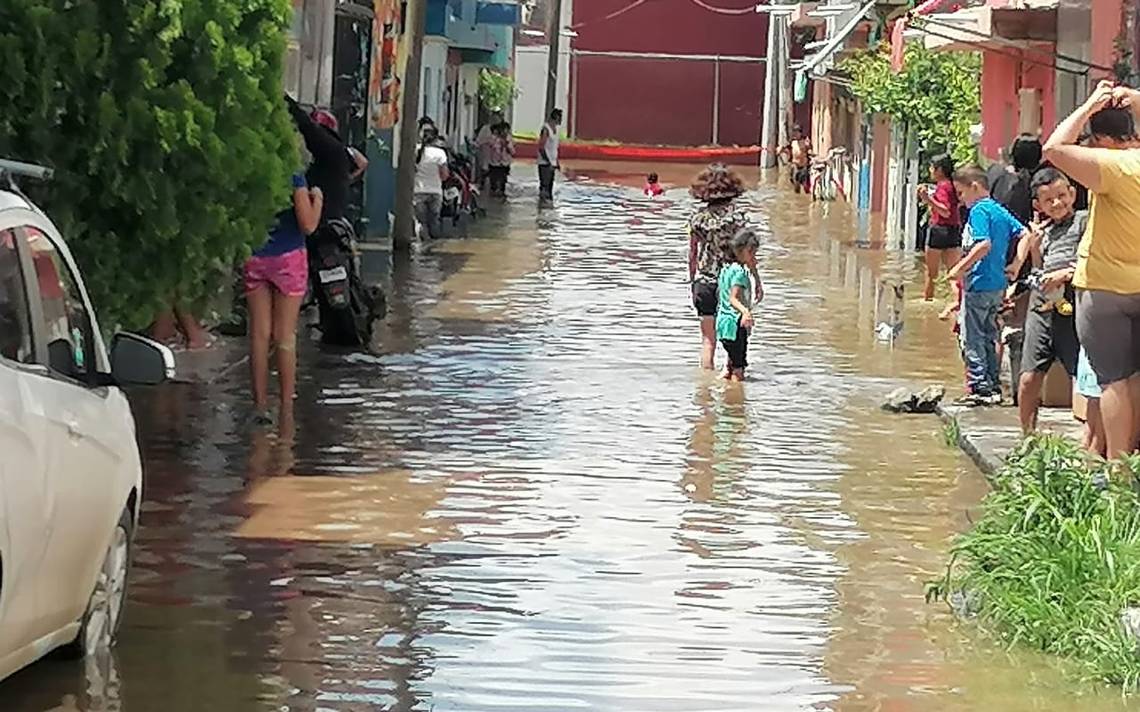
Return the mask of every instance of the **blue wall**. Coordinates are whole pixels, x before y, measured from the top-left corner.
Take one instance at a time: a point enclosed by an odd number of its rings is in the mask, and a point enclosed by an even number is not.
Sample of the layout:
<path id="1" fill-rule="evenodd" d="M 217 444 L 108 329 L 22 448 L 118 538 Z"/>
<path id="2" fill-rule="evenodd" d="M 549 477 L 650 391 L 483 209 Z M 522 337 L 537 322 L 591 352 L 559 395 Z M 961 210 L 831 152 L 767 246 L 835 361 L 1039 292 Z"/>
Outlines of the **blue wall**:
<path id="1" fill-rule="evenodd" d="M 366 213 L 369 220 L 367 240 L 390 235 L 389 213 L 393 210 L 394 203 L 396 170 L 392 162 L 395 133 L 393 129 L 379 130 L 372 130 L 374 137 L 368 141 L 367 152 L 369 166 L 365 179 L 365 203 Z"/>

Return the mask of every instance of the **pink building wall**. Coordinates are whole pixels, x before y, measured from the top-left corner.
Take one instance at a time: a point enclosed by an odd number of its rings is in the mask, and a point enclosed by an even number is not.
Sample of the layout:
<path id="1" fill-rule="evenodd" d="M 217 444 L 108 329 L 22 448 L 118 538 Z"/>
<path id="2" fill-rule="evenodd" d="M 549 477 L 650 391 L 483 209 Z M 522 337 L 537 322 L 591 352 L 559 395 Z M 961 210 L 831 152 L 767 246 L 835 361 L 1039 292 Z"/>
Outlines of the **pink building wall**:
<path id="1" fill-rule="evenodd" d="M 1052 43 L 1037 45 L 1037 51 L 1025 51 L 1007 47 L 997 51 L 983 51 L 981 97 L 983 132 L 981 149 L 984 155 L 995 160 L 1001 149 L 1008 147 L 1018 134 L 1020 109 L 1019 104 L 1019 89 L 1037 89 L 1041 111 L 1040 124 L 1043 135 L 1047 135 L 1056 124 L 1054 93 L 1054 69 L 1044 65 L 1056 51 Z"/>
<path id="2" fill-rule="evenodd" d="M 1090 61 L 1094 64 L 1108 67 L 1112 66 L 1115 60 L 1116 50 L 1115 44 L 1121 28 L 1122 0 L 1092 0 L 1090 25 L 1091 29 L 1090 50 L 1091 56 Z M 1093 70 L 1090 74 L 1090 81 L 1094 82 L 1106 77 L 1109 73 Z"/>

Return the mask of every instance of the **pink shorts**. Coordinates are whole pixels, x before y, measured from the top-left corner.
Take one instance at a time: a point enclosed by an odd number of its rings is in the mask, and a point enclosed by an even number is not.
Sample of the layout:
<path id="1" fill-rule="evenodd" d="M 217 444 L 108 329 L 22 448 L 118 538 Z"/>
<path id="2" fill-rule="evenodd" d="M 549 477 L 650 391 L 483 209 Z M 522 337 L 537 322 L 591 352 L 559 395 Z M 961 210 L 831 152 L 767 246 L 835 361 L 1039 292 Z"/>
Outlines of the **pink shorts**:
<path id="1" fill-rule="evenodd" d="M 308 284 L 307 250 L 303 247 L 280 255 L 270 256 L 254 256 L 248 259 L 244 267 L 244 280 L 246 292 L 252 292 L 263 286 L 276 288 L 278 292 L 285 296 L 303 296 L 306 292 Z"/>

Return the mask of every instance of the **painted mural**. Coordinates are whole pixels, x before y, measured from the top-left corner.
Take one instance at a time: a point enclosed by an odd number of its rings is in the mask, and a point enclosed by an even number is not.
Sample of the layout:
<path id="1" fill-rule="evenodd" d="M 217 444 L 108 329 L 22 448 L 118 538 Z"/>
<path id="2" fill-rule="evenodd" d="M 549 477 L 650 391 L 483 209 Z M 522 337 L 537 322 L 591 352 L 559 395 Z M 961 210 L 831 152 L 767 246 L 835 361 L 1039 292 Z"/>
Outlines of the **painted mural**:
<path id="1" fill-rule="evenodd" d="M 374 0 L 373 50 L 369 97 L 373 128 L 380 130 L 392 130 L 399 119 L 399 104 L 401 83 L 397 72 L 401 18 L 401 4 L 399 0 Z"/>

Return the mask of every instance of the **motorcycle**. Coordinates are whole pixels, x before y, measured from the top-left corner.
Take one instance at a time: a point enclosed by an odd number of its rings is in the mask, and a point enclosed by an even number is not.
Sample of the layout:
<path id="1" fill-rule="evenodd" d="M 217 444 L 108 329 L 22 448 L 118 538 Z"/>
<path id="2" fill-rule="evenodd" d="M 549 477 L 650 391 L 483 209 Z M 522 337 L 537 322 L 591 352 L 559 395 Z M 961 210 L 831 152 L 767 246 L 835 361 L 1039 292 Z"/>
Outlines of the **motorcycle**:
<path id="1" fill-rule="evenodd" d="M 472 163 L 466 156 L 454 154 L 449 163 L 449 178 L 443 183 L 443 197 L 441 217 L 451 218 L 453 226 L 457 226 L 464 215 L 473 220 L 486 215 L 486 210 L 479 206 L 479 189 L 474 180 Z"/>
<path id="2" fill-rule="evenodd" d="M 326 222 L 308 238 L 308 258 L 312 294 L 317 304 L 322 341 L 327 344 L 352 347 L 366 347 L 370 343 L 374 321 L 383 318 L 386 312 L 386 299 L 380 287 L 365 285 L 360 270 L 354 229 L 346 219 L 335 219 Z"/>

